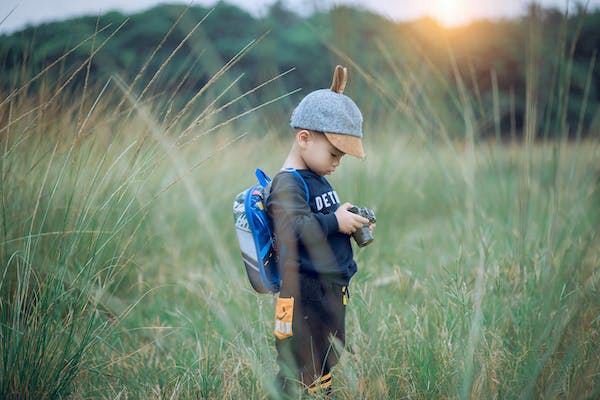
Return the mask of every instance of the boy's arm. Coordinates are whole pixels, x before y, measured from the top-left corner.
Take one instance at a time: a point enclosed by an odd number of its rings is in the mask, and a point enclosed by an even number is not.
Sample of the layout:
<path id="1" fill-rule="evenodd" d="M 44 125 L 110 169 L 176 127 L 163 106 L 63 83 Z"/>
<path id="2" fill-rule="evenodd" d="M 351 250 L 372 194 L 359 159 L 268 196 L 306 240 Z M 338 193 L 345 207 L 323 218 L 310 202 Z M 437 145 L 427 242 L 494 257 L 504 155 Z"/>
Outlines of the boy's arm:
<path id="1" fill-rule="evenodd" d="M 314 241 L 325 240 L 328 235 L 338 232 L 339 228 L 337 219 L 334 213 L 327 214 L 313 213 L 309 205 L 306 200 L 306 195 L 303 188 L 298 183 L 296 177 L 291 174 L 280 174 L 274 179 L 271 193 L 268 201 L 270 214 L 275 223 L 276 232 L 289 234 L 293 232 L 295 240 L 301 240 L 307 245 Z"/>

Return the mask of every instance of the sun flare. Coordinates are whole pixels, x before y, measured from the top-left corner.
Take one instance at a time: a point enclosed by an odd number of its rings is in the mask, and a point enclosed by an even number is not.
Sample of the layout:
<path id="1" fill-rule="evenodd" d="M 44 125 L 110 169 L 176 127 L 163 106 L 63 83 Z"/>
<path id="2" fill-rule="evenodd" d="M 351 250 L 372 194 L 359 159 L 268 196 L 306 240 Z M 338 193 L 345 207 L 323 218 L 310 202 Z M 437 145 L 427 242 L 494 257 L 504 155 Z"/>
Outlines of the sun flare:
<path id="1" fill-rule="evenodd" d="M 444 26 L 455 26 L 465 22 L 467 19 L 467 8 L 464 0 L 436 0 L 434 3 L 432 13 L 433 17 L 440 21 Z"/>

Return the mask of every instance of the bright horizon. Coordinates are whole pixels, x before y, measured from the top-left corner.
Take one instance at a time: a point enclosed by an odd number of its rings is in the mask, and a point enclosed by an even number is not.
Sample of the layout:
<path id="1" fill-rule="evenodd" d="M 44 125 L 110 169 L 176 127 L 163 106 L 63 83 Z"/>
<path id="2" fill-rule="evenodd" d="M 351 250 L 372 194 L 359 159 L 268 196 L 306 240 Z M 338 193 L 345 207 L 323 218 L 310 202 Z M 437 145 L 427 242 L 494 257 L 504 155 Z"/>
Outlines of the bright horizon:
<path id="1" fill-rule="evenodd" d="M 335 5 L 347 4 L 362 7 L 396 21 L 411 20 L 426 16 L 434 18 L 446 26 L 456 26 L 466 24 L 473 20 L 485 18 L 489 19 L 512 18 L 523 14 L 529 2 L 520 0 L 508 0 L 501 2 L 493 0 L 432 0 L 428 2 L 415 2 L 392 0 L 328 0 L 324 1 L 312 0 L 288 0 L 283 2 L 292 10 L 304 15 L 316 10 L 323 10 Z M 85 15 L 97 15 L 113 10 L 129 13 L 142 11 L 162 3 L 174 3 L 187 4 L 187 2 L 175 1 L 147 0 L 96 0 L 92 2 L 84 2 L 80 0 L 55 0 L 51 2 L 41 2 L 34 0 L 6 0 L 0 7 L 0 21 L 4 20 L 0 25 L 0 33 L 8 33 L 20 30 L 27 26 Z M 264 15 L 274 0 L 226 0 L 225 2 L 239 6 L 255 16 Z M 538 0 L 537 3 L 545 7 L 554 7 L 564 11 L 567 5 L 572 8 L 575 2 L 555 0 Z M 191 3 L 207 7 L 215 4 L 216 0 L 198 0 Z M 600 7 L 600 0 L 589 0 L 589 9 Z"/>

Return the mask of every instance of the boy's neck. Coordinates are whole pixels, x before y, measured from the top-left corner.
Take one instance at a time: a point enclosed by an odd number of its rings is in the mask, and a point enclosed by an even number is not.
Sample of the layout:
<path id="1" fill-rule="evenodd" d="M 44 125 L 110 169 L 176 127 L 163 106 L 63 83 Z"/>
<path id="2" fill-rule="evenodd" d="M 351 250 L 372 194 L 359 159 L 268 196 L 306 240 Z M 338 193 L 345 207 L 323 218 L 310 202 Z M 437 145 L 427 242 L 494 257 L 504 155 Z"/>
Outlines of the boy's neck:
<path id="1" fill-rule="evenodd" d="M 285 168 L 292 168 L 301 170 L 302 169 L 306 169 L 308 168 L 306 164 L 302 158 L 297 150 L 298 149 L 292 148 L 284 162 L 282 169 Z"/>

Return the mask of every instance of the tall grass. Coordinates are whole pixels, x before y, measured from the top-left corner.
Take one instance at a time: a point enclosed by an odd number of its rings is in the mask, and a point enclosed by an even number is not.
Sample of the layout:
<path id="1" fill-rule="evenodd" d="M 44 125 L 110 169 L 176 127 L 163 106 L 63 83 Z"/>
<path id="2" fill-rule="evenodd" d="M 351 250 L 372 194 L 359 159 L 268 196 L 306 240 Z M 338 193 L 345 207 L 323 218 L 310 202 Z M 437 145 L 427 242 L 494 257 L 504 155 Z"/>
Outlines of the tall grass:
<path id="1" fill-rule="evenodd" d="M 219 113 L 230 101 L 226 95 L 204 101 L 208 108 L 197 107 L 206 90 L 180 107 L 136 79 L 129 85 L 116 75 L 102 87 L 87 87 L 82 98 L 58 92 L 71 77 L 65 74 L 59 82 L 43 81 L 35 97 L 17 89 L 0 105 L 0 256 L 2 268 L 0 287 L 0 398 L 266 398 L 276 371 L 272 329 L 273 297 L 252 293 L 243 273 L 229 210 L 235 194 L 251 184 L 253 167 L 260 166 L 272 174 L 280 167 L 290 142 L 279 131 L 256 133 L 227 127 L 232 118 Z M 429 90 L 403 98 L 402 108 L 393 94 L 382 92 L 408 116 L 405 132 L 385 130 L 397 123 L 395 114 L 381 126 L 370 124 L 366 137 L 367 161 L 347 159 L 331 179 L 342 200 L 375 208 L 378 218 L 375 243 L 355 253 L 360 269 L 352 283 L 348 317 L 348 350 L 335 371 L 335 396 L 342 399 L 371 398 L 595 398 L 600 396 L 600 316 L 598 223 L 600 198 L 597 137 L 586 141 L 534 141 L 530 130 L 525 144 L 480 141 L 474 105 L 457 70 L 451 86 L 452 104 L 462 115 L 458 142 L 444 106 L 446 97 L 435 98 Z M 398 78 L 407 90 L 420 80 L 420 71 L 398 69 Z M 223 66 L 215 79 L 225 79 L 235 59 Z M 535 92 L 531 88 L 529 101 L 535 106 Z M 365 70 L 363 78 L 378 79 Z"/>
<path id="2" fill-rule="evenodd" d="M 110 372 L 114 364 L 122 365 L 140 350 L 116 350 L 127 336 L 121 324 L 154 288 L 143 287 L 143 275 L 156 272 L 161 285 L 161 268 L 139 268 L 139 249 L 155 246 L 160 255 L 161 238 L 154 233 L 148 216 L 157 205 L 157 199 L 176 184 L 185 188 L 195 210 L 192 221 L 208 229 L 212 223 L 204 206 L 202 191 L 192 186 L 191 175 L 200 165 L 245 135 L 237 133 L 223 141 L 186 147 L 182 139 L 193 141 L 206 136 L 235 118 L 219 121 L 219 111 L 247 96 L 243 94 L 231 99 L 223 96 L 227 88 L 198 116 L 198 101 L 256 42 L 242 46 L 239 54 L 220 68 L 216 75 L 187 103 L 177 107 L 175 92 L 166 101 L 152 92 L 152 85 L 172 56 L 166 58 L 146 85 L 139 89 L 137 77 L 129 86 L 115 74 L 99 88 L 88 87 L 89 63 L 106 42 L 120 30 L 121 26 L 113 29 L 102 43 L 92 47 L 88 61 L 58 75 L 58 81 L 52 81 L 50 73 L 59 60 L 31 79 L 17 83 L 14 89 L 3 95 L 0 111 L 2 152 L 0 161 L 1 217 L 0 256 L 2 263 L 0 307 L 2 340 L 0 344 L 1 363 L 0 398 L 55 398 L 88 392 L 75 389 L 96 381 L 110 387 Z M 83 89 L 73 85 L 78 74 L 86 74 Z M 192 36 L 200 21 L 171 53 L 175 53 Z M 184 163 L 187 151 L 194 151 L 194 164 Z M 222 245 L 216 245 L 219 257 L 230 257 Z M 136 346 L 146 335 L 137 336 L 129 346 Z M 137 288 L 131 296 L 126 295 L 132 287 Z M 99 393 L 112 395 L 103 388 Z M 97 33 L 109 29 L 101 26 Z"/>

